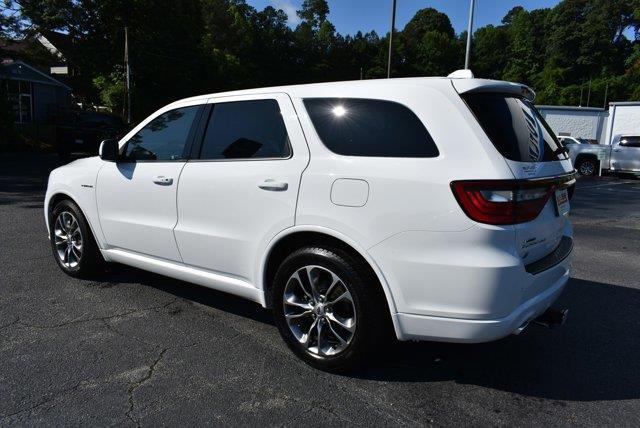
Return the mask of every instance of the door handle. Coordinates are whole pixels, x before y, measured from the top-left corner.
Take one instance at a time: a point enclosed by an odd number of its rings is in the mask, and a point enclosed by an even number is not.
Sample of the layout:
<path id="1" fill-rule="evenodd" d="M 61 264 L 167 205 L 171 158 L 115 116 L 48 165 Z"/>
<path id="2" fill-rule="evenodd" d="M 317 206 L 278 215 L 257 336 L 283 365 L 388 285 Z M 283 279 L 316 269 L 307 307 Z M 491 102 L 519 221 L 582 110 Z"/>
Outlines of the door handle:
<path id="1" fill-rule="evenodd" d="M 288 183 L 284 182 L 277 181 L 272 179 L 266 179 L 258 185 L 259 188 L 264 190 L 275 191 L 286 191 L 288 188 Z"/>
<path id="2" fill-rule="evenodd" d="M 612 151 L 617 152 L 619 152 L 623 150 L 619 148 L 618 148 L 617 148 Z"/>
<path id="3" fill-rule="evenodd" d="M 163 185 L 167 186 L 172 184 L 173 182 L 173 178 L 169 177 L 162 176 L 158 176 L 154 178 L 153 177 L 153 182 L 159 185 Z"/>

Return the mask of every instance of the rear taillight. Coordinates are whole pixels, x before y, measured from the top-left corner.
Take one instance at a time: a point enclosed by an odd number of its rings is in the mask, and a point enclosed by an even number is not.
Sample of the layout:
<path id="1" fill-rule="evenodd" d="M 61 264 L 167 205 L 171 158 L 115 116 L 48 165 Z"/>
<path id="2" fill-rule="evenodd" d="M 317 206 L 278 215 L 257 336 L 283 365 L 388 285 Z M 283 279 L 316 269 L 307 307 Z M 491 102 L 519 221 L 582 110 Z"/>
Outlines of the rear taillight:
<path id="1" fill-rule="evenodd" d="M 482 223 L 497 225 L 503 225 L 521 223 L 533 220 L 539 215 L 555 189 L 567 182 L 564 177 L 560 179 L 536 180 L 473 180 L 455 181 L 451 183 L 452 190 L 464 212 L 473 220 Z"/>

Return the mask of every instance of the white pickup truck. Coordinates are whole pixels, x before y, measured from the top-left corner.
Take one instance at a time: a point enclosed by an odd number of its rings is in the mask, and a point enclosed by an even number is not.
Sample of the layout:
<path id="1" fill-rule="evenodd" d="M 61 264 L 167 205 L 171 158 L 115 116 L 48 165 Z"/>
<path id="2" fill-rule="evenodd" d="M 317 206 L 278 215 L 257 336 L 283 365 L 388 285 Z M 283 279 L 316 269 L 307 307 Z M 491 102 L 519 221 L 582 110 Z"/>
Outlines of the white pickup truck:
<path id="1" fill-rule="evenodd" d="M 589 144 L 572 137 L 558 137 L 561 143 L 566 147 L 575 168 L 582 176 L 592 176 L 597 174 L 600 169 L 604 171 L 640 174 L 640 135 L 615 135 L 612 140 L 611 144 Z"/>

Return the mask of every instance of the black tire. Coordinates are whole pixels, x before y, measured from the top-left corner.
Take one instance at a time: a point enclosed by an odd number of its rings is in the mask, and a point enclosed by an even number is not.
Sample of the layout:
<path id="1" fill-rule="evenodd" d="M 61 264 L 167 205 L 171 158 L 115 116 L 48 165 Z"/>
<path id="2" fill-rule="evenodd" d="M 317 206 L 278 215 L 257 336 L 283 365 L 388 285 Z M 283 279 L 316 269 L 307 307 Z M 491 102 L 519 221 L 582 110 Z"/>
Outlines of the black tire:
<path id="1" fill-rule="evenodd" d="M 347 252 L 330 247 L 316 246 L 300 248 L 288 256 L 281 264 L 276 273 L 273 286 L 273 308 L 276 324 L 286 344 L 298 357 L 311 366 L 330 372 L 346 372 L 374 361 L 376 356 L 382 355 L 385 343 L 391 339 L 391 324 L 389 311 L 377 278 L 373 278 L 369 270 Z M 349 291 L 351 299 L 348 304 L 355 309 L 355 329 L 347 345 L 335 355 L 320 355 L 301 343 L 289 327 L 285 314 L 284 296 L 286 287 L 292 275 L 307 266 L 315 266 L 325 269 L 338 276 L 345 288 Z M 332 331 L 340 330 L 340 335 L 344 337 L 343 333 L 350 334 L 345 330 L 341 330 L 326 319 L 329 315 L 312 315 L 311 321 L 321 317 L 326 329 L 327 323 L 336 328 Z M 325 330 L 324 337 L 331 334 L 330 330 Z M 329 301 L 330 293 L 326 293 L 325 300 Z M 335 335 L 323 340 L 331 341 Z M 313 332 L 307 336 L 312 337 Z"/>
<path id="2" fill-rule="evenodd" d="M 76 204 L 70 200 L 63 200 L 56 204 L 52 211 L 49 223 L 50 227 L 50 241 L 54 259 L 63 272 L 73 277 L 80 278 L 91 278 L 105 271 L 105 263 L 97 245 L 87 221 L 82 212 Z M 64 213 L 71 214 L 77 223 L 77 227 L 80 233 L 80 239 L 81 246 L 80 257 L 75 257 L 76 263 L 65 263 L 61 257 L 60 252 L 60 247 L 55 243 L 61 239 L 56 239 L 56 234 L 57 220 Z"/>
<path id="3" fill-rule="evenodd" d="M 597 175 L 598 165 L 598 161 L 592 158 L 588 157 L 579 159 L 576 163 L 576 169 L 581 176 L 587 177 L 591 177 Z"/>

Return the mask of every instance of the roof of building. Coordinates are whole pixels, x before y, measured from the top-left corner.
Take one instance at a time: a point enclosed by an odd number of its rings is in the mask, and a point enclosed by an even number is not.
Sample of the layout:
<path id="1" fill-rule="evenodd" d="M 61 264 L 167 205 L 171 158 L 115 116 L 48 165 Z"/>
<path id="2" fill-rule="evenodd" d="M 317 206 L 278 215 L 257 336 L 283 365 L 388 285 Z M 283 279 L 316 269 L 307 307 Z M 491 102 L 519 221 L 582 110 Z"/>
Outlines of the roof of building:
<path id="1" fill-rule="evenodd" d="M 625 102 L 610 102 L 609 105 L 612 106 L 640 106 L 640 101 L 629 101 Z"/>
<path id="2" fill-rule="evenodd" d="M 601 112 L 605 110 L 603 108 L 593 107 L 571 106 L 565 106 L 545 105 L 536 105 L 537 109 L 556 110 L 582 111 Z"/>
<path id="3" fill-rule="evenodd" d="M 3 61 L 2 66 L 8 69 L 15 68 L 16 72 L 15 73 L 10 71 L 4 76 L 11 80 L 25 80 L 40 83 L 58 86 L 71 90 L 69 86 L 63 83 L 49 75 L 26 63 L 23 61 L 19 60 L 17 61 Z M 21 69 L 22 67 L 26 68 L 32 76 L 23 75 Z"/>

